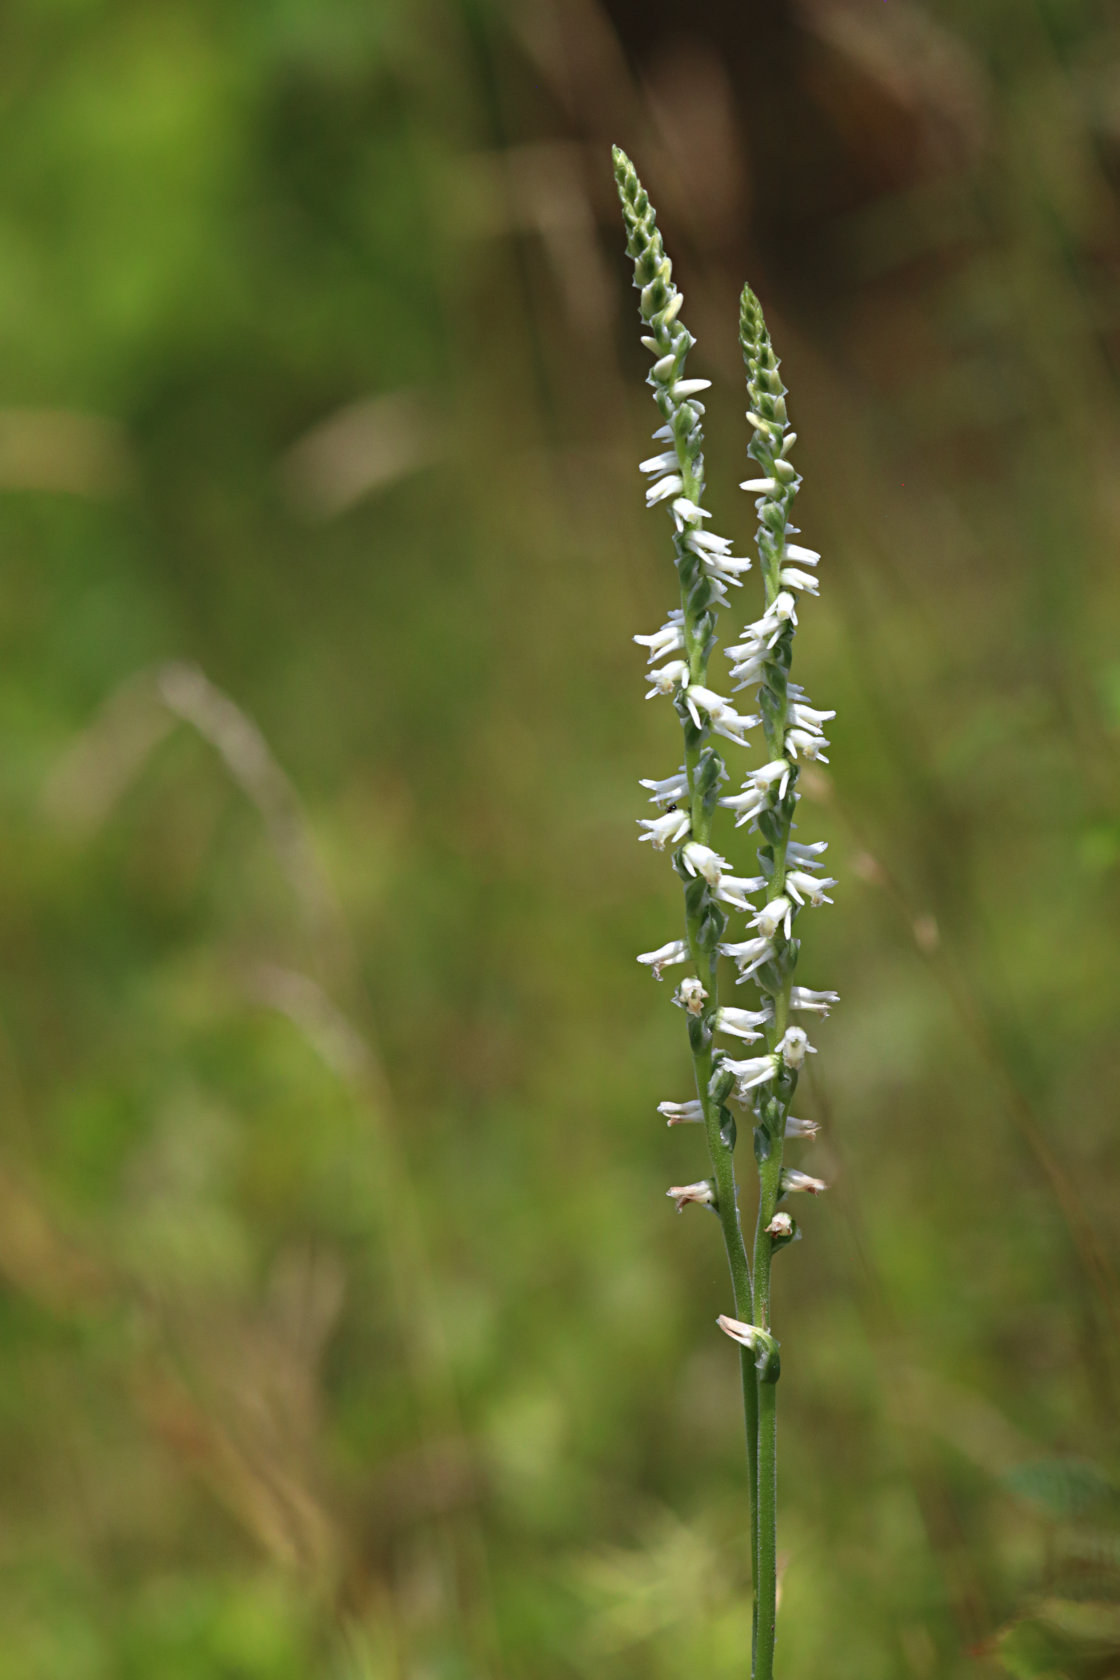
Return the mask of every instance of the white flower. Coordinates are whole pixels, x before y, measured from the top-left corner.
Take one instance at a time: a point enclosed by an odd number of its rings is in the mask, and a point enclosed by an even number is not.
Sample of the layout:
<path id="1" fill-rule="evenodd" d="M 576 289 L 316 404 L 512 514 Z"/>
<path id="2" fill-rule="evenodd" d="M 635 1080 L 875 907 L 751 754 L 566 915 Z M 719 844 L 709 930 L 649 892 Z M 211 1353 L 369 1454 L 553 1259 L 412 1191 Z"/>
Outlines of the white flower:
<path id="1" fill-rule="evenodd" d="M 678 470 L 678 458 L 675 451 L 669 451 L 649 458 L 641 462 L 638 470 L 644 474 L 654 474 Z"/>
<path id="2" fill-rule="evenodd" d="M 682 685 L 687 685 L 689 676 L 689 666 L 685 660 L 672 660 L 650 672 L 647 679 L 652 684 L 646 695 L 646 699 L 661 695 L 671 694 Z"/>
<path id="3" fill-rule="evenodd" d="M 687 943 L 682 938 L 667 943 L 655 951 L 641 954 L 636 959 L 639 963 L 649 966 L 655 979 L 660 980 L 664 967 L 688 960 L 689 954 Z"/>
<path id="4" fill-rule="evenodd" d="M 789 729 L 785 736 L 785 747 L 792 757 L 798 757 L 799 748 L 806 758 L 825 763 L 829 762 L 822 749 L 829 745 L 829 741 L 819 732 L 810 732 L 799 729 Z"/>
<path id="5" fill-rule="evenodd" d="M 748 717 L 738 714 L 728 700 L 700 685 L 692 685 L 685 691 L 685 702 L 697 728 L 702 727 L 701 708 L 706 712 L 713 730 L 738 744 L 745 744 L 742 738 L 745 732 L 757 726 L 760 720 L 757 716 Z"/>
<path id="6" fill-rule="evenodd" d="M 834 901 L 826 895 L 826 889 L 839 883 L 833 878 L 820 878 L 795 870 L 788 873 L 786 877 L 786 887 L 793 898 L 800 904 L 804 904 L 806 899 L 811 906 L 818 907 L 826 903 L 830 904 Z"/>
<path id="7" fill-rule="evenodd" d="M 806 565 L 816 566 L 821 557 L 818 552 L 798 545 L 786 543 L 785 554 L 794 560 Z"/>
<path id="8" fill-rule="evenodd" d="M 783 1169 L 781 1177 L 781 1190 L 783 1194 L 790 1192 L 805 1192 L 816 1195 L 826 1191 L 828 1187 L 824 1181 L 794 1169 Z"/>
<path id="9" fill-rule="evenodd" d="M 807 1012 L 817 1013 L 827 1017 L 832 1006 L 840 1001 L 838 993 L 831 991 L 814 991 L 807 988 L 795 986 L 791 988 L 790 999 L 791 1008 Z"/>
<path id="10" fill-rule="evenodd" d="M 717 1324 L 729 1338 L 753 1352 L 761 1347 L 769 1349 L 776 1345 L 774 1338 L 767 1332 L 757 1327 L 735 1319 L 727 1315 L 718 1315 Z"/>
<path id="11" fill-rule="evenodd" d="M 642 779 L 639 784 L 644 788 L 652 790 L 650 803 L 675 803 L 688 798 L 688 782 L 687 773 L 682 765 L 680 770 L 672 776 L 658 780 Z"/>
<path id="12" fill-rule="evenodd" d="M 736 1079 L 737 1094 L 742 1096 L 750 1090 L 772 1079 L 779 1065 L 778 1057 L 772 1053 L 738 1061 L 723 1059 L 719 1065 L 721 1072 L 725 1070 L 733 1073 Z"/>
<path id="13" fill-rule="evenodd" d="M 714 554 L 723 555 L 729 553 L 733 545 L 729 539 L 701 529 L 689 530 L 684 540 L 685 546 L 699 554 Z"/>
<path id="14" fill-rule="evenodd" d="M 649 650 L 647 662 L 651 664 L 656 660 L 671 652 L 684 648 L 683 615 L 679 610 L 670 614 L 667 622 L 655 632 L 648 635 L 636 635 L 632 638 L 634 642 L 646 646 Z"/>
<path id="15" fill-rule="evenodd" d="M 793 1069 L 800 1069 L 807 1053 L 816 1053 L 814 1047 L 810 1044 L 803 1028 L 796 1026 L 788 1027 L 779 1044 L 777 1053 L 786 1066 Z"/>
<path id="16" fill-rule="evenodd" d="M 672 504 L 672 512 L 679 531 L 686 525 L 691 525 L 701 518 L 710 518 L 711 514 L 687 497 L 679 496 Z"/>
<path id="17" fill-rule="evenodd" d="M 791 1116 L 786 1119 L 784 1135 L 788 1139 L 812 1138 L 816 1136 L 819 1130 L 819 1124 L 813 1121 L 795 1118 Z"/>
<path id="18" fill-rule="evenodd" d="M 768 616 L 772 616 L 779 624 L 783 624 L 787 621 L 791 622 L 796 626 L 798 622 L 796 610 L 796 602 L 794 596 L 787 591 L 782 590 L 776 597 L 769 610 Z M 777 640 L 776 636 L 772 638 L 771 645 Z"/>
<path id="19" fill-rule="evenodd" d="M 698 978 L 690 977 L 681 981 L 672 1001 L 692 1015 L 697 1016 L 702 1013 L 703 1005 L 709 995 Z"/>
<path id="20" fill-rule="evenodd" d="M 808 843 L 800 843 L 790 840 L 787 845 L 787 860 L 802 869 L 822 867 L 818 860 L 828 848 L 828 841 L 819 841 Z"/>
<path id="21" fill-rule="evenodd" d="M 669 1126 L 688 1123 L 703 1123 L 704 1119 L 703 1105 L 698 1098 L 679 1103 L 665 1100 L 659 1104 L 657 1111 L 665 1117 Z"/>
<path id="22" fill-rule="evenodd" d="M 691 876 L 701 875 L 711 887 L 715 888 L 719 886 L 722 873 L 727 867 L 726 860 L 711 848 L 696 841 L 690 841 L 682 850 L 682 861 Z"/>
<path id="23" fill-rule="evenodd" d="M 703 1205 L 713 1206 L 716 1200 L 714 1188 L 710 1181 L 704 1180 L 690 1185 L 671 1187 L 665 1194 L 675 1200 L 678 1213 L 683 1212 L 685 1206 L 692 1203 Z"/>
<path id="24" fill-rule="evenodd" d="M 773 477 L 761 477 L 741 481 L 739 487 L 746 492 L 756 492 L 762 495 L 773 494 L 778 488 L 778 480 Z"/>
<path id="25" fill-rule="evenodd" d="M 766 1234 L 776 1239 L 790 1239 L 794 1234 L 794 1224 L 790 1215 L 782 1210 L 775 1213 L 770 1223 L 764 1228 Z"/>
<path id="26" fill-rule="evenodd" d="M 738 558 L 729 555 L 705 556 L 705 575 L 711 578 L 724 580 L 739 586 L 740 575 L 751 569 L 752 563 L 749 558 Z"/>
<path id="27" fill-rule="evenodd" d="M 741 978 L 745 980 L 750 977 L 766 962 L 774 956 L 774 947 L 769 939 L 758 937 L 735 943 L 721 943 L 718 947 L 718 951 L 735 962 L 739 969 Z"/>
<path id="28" fill-rule="evenodd" d="M 766 804 L 765 793 L 751 785 L 738 794 L 721 798 L 719 804 L 737 812 L 735 827 L 738 827 L 756 817 Z"/>
<path id="29" fill-rule="evenodd" d="M 771 1018 L 770 1012 L 765 1010 L 754 1011 L 729 1007 L 721 1007 L 716 1011 L 713 1022 L 715 1029 L 749 1042 L 756 1042 L 761 1034 L 753 1029 L 764 1026 Z"/>
<path id="30" fill-rule="evenodd" d="M 762 876 L 748 878 L 723 875 L 715 889 L 715 896 L 721 902 L 743 911 L 753 910 L 755 906 L 751 904 L 747 895 L 761 891 L 766 883 Z"/>
<path id="31" fill-rule="evenodd" d="M 647 831 L 639 838 L 640 843 L 649 839 L 656 851 L 664 850 L 667 844 L 675 844 L 690 832 L 691 821 L 688 812 L 674 809 L 652 819 L 638 819 L 639 825 Z"/>
<path id="32" fill-rule="evenodd" d="M 698 394 L 710 388 L 712 381 L 705 379 L 683 379 L 675 382 L 670 388 L 669 394 L 674 401 L 681 401 Z"/>
<path id="33" fill-rule="evenodd" d="M 749 773 L 744 785 L 749 783 L 760 791 L 767 792 L 778 782 L 778 800 L 783 799 L 787 790 L 791 771 L 791 767 L 787 760 L 779 759 L 770 762 Z"/>
<path id="34" fill-rule="evenodd" d="M 787 896 L 781 895 L 769 902 L 755 914 L 750 924 L 766 939 L 772 939 L 779 929 L 783 929 L 786 939 L 790 938 L 792 919 L 792 904 Z"/>
<path id="35" fill-rule="evenodd" d="M 819 595 L 819 580 L 811 573 L 806 572 L 794 567 L 785 566 L 781 568 L 779 575 L 779 583 L 788 589 L 797 589 L 813 595 Z"/>
<path id="36" fill-rule="evenodd" d="M 816 709 L 796 699 L 789 705 L 787 715 L 790 723 L 796 727 L 811 730 L 819 730 L 823 723 L 836 717 L 836 711 Z M 790 694 L 794 692 L 793 685 L 790 685 Z"/>
<path id="37" fill-rule="evenodd" d="M 683 480 L 678 473 L 673 473 L 658 480 L 647 489 L 645 499 L 648 508 L 669 497 L 678 495 L 684 488 Z"/>

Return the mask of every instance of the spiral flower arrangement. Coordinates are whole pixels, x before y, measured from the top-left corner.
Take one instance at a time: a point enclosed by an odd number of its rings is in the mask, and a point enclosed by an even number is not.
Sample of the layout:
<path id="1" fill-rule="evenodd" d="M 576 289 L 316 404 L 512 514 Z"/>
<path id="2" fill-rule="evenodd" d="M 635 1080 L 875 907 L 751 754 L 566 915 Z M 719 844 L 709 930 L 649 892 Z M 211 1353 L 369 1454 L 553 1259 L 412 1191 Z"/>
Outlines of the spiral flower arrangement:
<path id="1" fill-rule="evenodd" d="M 669 1126 L 691 1122 L 705 1129 L 708 1176 L 667 1191 L 680 1211 L 693 1203 L 711 1208 L 719 1220 L 729 1265 L 734 1313 L 720 1316 L 718 1325 L 739 1348 L 748 1448 L 754 1592 L 753 1680 L 772 1680 L 776 1615 L 776 1398 L 781 1365 L 771 1314 L 772 1255 L 800 1234 L 783 1202 L 794 1192 L 823 1192 L 825 1183 L 785 1162 L 786 1143 L 814 1136 L 816 1126 L 790 1113 L 804 1060 L 815 1051 L 797 1017 L 828 1014 L 837 994 L 796 985 L 802 912 L 826 904 L 835 881 L 823 874 L 825 842 L 795 840 L 799 769 L 806 759 L 826 761 L 823 725 L 836 714 L 815 708 L 790 674 L 800 604 L 819 593 L 817 552 L 798 544 L 792 509 L 802 479 L 790 459 L 796 436 L 789 428 L 784 386 L 758 299 L 747 286 L 741 295 L 740 330 L 753 435 L 747 450 L 758 470 L 740 486 L 755 497 L 757 557 L 763 588 L 762 611 L 726 649 L 732 694 L 750 693 L 750 712 L 710 685 L 709 665 L 716 648 L 717 619 L 753 563 L 732 553 L 732 541 L 713 532 L 704 502 L 703 394 L 711 382 L 686 376 L 686 358 L 695 341 L 680 319 L 682 303 L 650 202 L 627 155 L 615 147 L 614 165 L 651 365 L 648 380 L 662 422 L 652 436 L 660 450 L 640 464 L 649 481 L 645 503 L 668 511 L 681 598 L 658 630 L 633 638 L 648 650 L 648 696 L 671 700 L 683 733 L 683 762 L 670 775 L 642 782 L 658 814 L 640 820 L 641 839 L 671 856 L 684 896 L 684 934 L 637 958 L 659 981 L 671 966 L 686 969 L 671 998 L 685 1017 L 695 1079 L 695 1096 L 658 1105 Z M 743 1234 L 735 1172 L 738 1113 L 752 1122 L 759 1208 L 751 1244 Z M 720 807 L 757 838 L 757 874 L 739 876 L 711 842 Z M 744 750 L 761 739 L 766 762 L 747 770 L 738 791 L 730 792 L 725 742 Z M 750 1008 L 720 1003 L 721 956 L 756 990 Z M 730 923 L 745 916 L 740 938 Z"/>

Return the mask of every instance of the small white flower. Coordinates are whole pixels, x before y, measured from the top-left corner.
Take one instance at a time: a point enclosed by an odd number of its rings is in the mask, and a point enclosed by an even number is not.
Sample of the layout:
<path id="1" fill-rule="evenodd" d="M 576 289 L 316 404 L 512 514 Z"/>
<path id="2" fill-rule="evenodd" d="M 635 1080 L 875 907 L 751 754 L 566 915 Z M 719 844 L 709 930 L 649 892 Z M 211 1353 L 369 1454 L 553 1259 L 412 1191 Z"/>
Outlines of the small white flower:
<path id="1" fill-rule="evenodd" d="M 679 531 L 686 525 L 694 525 L 699 519 L 712 517 L 710 513 L 688 498 L 679 495 L 672 505 L 672 512 Z"/>
<path id="2" fill-rule="evenodd" d="M 651 457 L 641 462 L 638 470 L 644 474 L 654 474 L 672 471 L 676 471 L 678 467 L 678 458 L 675 451 L 670 451 Z"/>
<path id="3" fill-rule="evenodd" d="M 816 566 L 821 558 L 819 552 L 797 545 L 787 543 L 785 550 L 786 555 L 796 561 L 806 565 Z"/>
<path id="4" fill-rule="evenodd" d="M 689 814 L 685 811 L 673 810 L 651 819 L 638 819 L 639 824 L 646 832 L 639 837 L 640 842 L 649 840 L 655 850 L 661 851 L 669 844 L 675 844 L 690 832 L 691 822 Z"/>
<path id="5" fill-rule="evenodd" d="M 761 936 L 767 939 L 772 939 L 779 929 L 783 930 L 786 938 L 790 938 L 793 911 L 790 899 L 783 894 L 768 902 L 753 918 L 750 925 L 756 928 Z"/>
<path id="6" fill-rule="evenodd" d="M 693 1204 L 713 1206 L 716 1200 L 714 1188 L 710 1181 L 704 1180 L 690 1185 L 672 1187 L 666 1192 L 667 1196 L 675 1200 L 677 1212 L 682 1213 L 686 1205 Z"/>
<path id="7" fill-rule="evenodd" d="M 775 1213 L 769 1224 L 764 1228 L 766 1234 L 776 1239 L 788 1239 L 794 1235 L 794 1225 L 791 1216 L 783 1210 Z"/>
<path id="8" fill-rule="evenodd" d="M 836 717 L 836 711 L 816 709 L 800 701 L 795 701 L 788 707 L 788 716 L 790 723 L 797 727 L 810 730 L 818 730 L 823 723 Z"/>
<path id="9" fill-rule="evenodd" d="M 719 802 L 722 806 L 737 812 L 735 826 L 739 827 L 756 817 L 766 805 L 765 792 L 752 786 L 744 788 L 739 794 L 721 798 Z"/>
<path id="10" fill-rule="evenodd" d="M 786 1119 L 784 1135 L 788 1139 L 814 1138 L 819 1130 L 819 1124 L 815 1121 L 800 1119 L 791 1116 Z"/>
<path id="11" fill-rule="evenodd" d="M 787 591 L 782 590 L 776 597 L 769 610 L 768 616 L 772 615 L 774 619 L 783 624 L 787 621 L 791 622 L 796 626 L 799 622 L 797 618 L 795 597 Z"/>
<path id="12" fill-rule="evenodd" d="M 740 972 L 740 977 L 744 980 L 751 977 L 762 965 L 774 956 L 774 947 L 769 939 L 758 937 L 735 943 L 721 943 L 718 947 L 718 951 L 735 962 Z"/>
<path id="13" fill-rule="evenodd" d="M 673 660 L 649 672 L 647 679 L 652 685 L 646 695 L 646 699 L 661 695 L 671 694 L 679 687 L 688 683 L 689 671 L 688 663 L 682 660 Z"/>
<path id="14" fill-rule="evenodd" d="M 737 1061 L 725 1059 L 720 1062 L 720 1069 L 732 1072 L 736 1079 L 737 1092 L 740 1096 L 773 1078 L 779 1066 L 778 1057 L 773 1053 Z"/>
<path id="15" fill-rule="evenodd" d="M 751 784 L 761 792 L 767 792 L 777 783 L 779 800 L 783 799 L 787 790 L 792 767 L 786 759 L 779 759 L 770 762 L 749 773 L 744 785 Z"/>
<path id="16" fill-rule="evenodd" d="M 787 845 L 787 860 L 802 869 L 822 867 L 818 860 L 828 848 L 828 841 L 819 841 L 808 843 L 800 843 L 790 840 Z"/>
<path id="17" fill-rule="evenodd" d="M 750 570 L 752 563 L 750 559 L 734 557 L 728 554 L 723 556 L 705 556 L 705 575 L 711 578 L 724 580 L 739 586 L 741 575 Z"/>
<path id="18" fill-rule="evenodd" d="M 676 351 L 671 351 L 658 359 L 651 368 L 652 377 L 660 383 L 664 383 L 671 378 L 677 363 Z"/>
<path id="19" fill-rule="evenodd" d="M 714 533 L 698 529 L 690 530 L 684 540 L 686 547 L 699 554 L 717 554 L 721 555 L 729 553 L 733 545 L 730 540 Z"/>
<path id="20" fill-rule="evenodd" d="M 771 1018 L 770 1012 L 765 1010 L 755 1011 L 729 1007 L 720 1007 L 715 1014 L 713 1024 L 716 1029 L 739 1038 L 746 1042 L 756 1042 L 761 1035 L 755 1028 L 765 1026 Z"/>
<path id="21" fill-rule="evenodd" d="M 667 943 L 655 951 L 641 954 L 636 959 L 639 963 L 649 966 L 655 979 L 661 980 L 663 968 L 689 959 L 688 945 L 682 938 Z"/>
<path id="22" fill-rule="evenodd" d="M 702 727 L 701 708 L 707 715 L 711 726 L 715 732 L 741 745 L 745 733 L 759 724 L 760 720 L 757 716 L 748 717 L 738 714 L 728 700 L 701 685 L 692 685 L 685 691 L 685 702 L 697 728 Z"/>
<path id="23" fill-rule="evenodd" d="M 818 578 L 811 573 L 800 570 L 795 567 L 786 566 L 781 568 L 779 575 L 779 581 L 785 588 L 800 590 L 813 595 L 819 595 L 820 586 Z"/>
<path id="24" fill-rule="evenodd" d="M 721 902 L 741 911 L 753 910 L 755 906 L 750 902 L 748 895 L 761 891 L 766 884 L 764 877 L 737 877 L 723 874 L 715 890 L 715 896 Z"/>
<path id="25" fill-rule="evenodd" d="M 675 382 L 670 389 L 670 395 L 674 401 L 682 401 L 711 388 L 712 381 L 705 379 L 683 379 Z"/>
<path id="26" fill-rule="evenodd" d="M 690 841 L 682 850 L 682 861 L 691 876 L 701 875 L 711 887 L 715 888 L 719 886 L 722 873 L 727 867 L 726 860 L 711 848 L 696 841 Z"/>
<path id="27" fill-rule="evenodd" d="M 790 894 L 800 904 L 807 902 L 814 907 L 833 903 L 832 899 L 828 897 L 825 889 L 839 884 L 834 878 L 820 878 L 800 871 L 795 870 L 788 873 L 786 879 L 786 886 Z"/>
<path id="28" fill-rule="evenodd" d="M 659 780 L 641 779 L 639 785 L 651 791 L 651 803 L 676 803 L 688 797 L 688 782 L 687 773 L 683 766 L 678 772 L 671 776 Z"/>
<path id="29" fill-rule="evenodd" d="M 683 481 L 679 474 L 673 473 L 655 482 L 647 489 L 645 498 L 647 507 L 651 507 L 663 500 L 679 494 L 684 488 Z"/>
<path id="30" fill-rule="evenodd" d="M 822 1180 L 811 1176 L 795 1169 L 783 1169 L 781 1177 L 781 1190 L 783 1194 L 790 1192 L 804 1192 L 816 1195 L 828 1190 L 828 1185 Z"/>
<path id="31" fill-rule="evenodd" d="M 840 1001 L 839 994 L 833 991 L 814 991 L 807 988 L 795 986 L 791 988 L 790 999 L 791 1008 L 807 1012 L 817 1013 L 823 1016 L 828 1016 L 831 1007 Z"/>
<path id="32" fill-rule="evenodd" d="M 829 762 L 822 749 L 831 744 L 819 731 L 814 732 L 798 729 L 789 729 L 785 736 L 785 747 L 793 758 L 799 757 L 799 750 L 808 759 L 825 763 Z"/>
<path id="33" fill-rule="evenodd" d="M 709 995 L 698 978 L 690 977 L 681 981 L 672 1000 L 676 1005 L 684 1009 L 691 1015 L 698 1016 L 702 1013 L 704 1003 Z"/>
<path id="34" fill-rule="evenodd" d="M 740 482 L 739 488 L 747 492 L 756 492 L 762 495 L 773 494 L 778 488 L 778 480 L 773 477 L 759 477 Z"/>
<path id="35" fill-rule="evenodd" d="M 668 1126 L 690 1123 L 703 1123 L 704 1119 L 703 1105 L 698 1098 L 679 1103 L 665 1100 L 659 1104 L 657 1111 L 664 1116 Z"/>
<path id="36" fill-rule="evenodd" d="M 646 646 L 649 650 L 647 663 L 652 663 L 667 654 L 684 648 L 683 613 L 677 612 L 670 615 L 668 621 L 656 631 L 647 635 L 636 635 L 632 638 L 634 642 Z"/>
<path id="37" fill-rule="evenodd" d="M 761 1346 L 773 1345 L 774 1338 L 757 1327 L 735 1319 L 727 1315 L 718 1315 L 717 1324 L 726 1335 L 736 1342 L 752 1351 Z"/>
<path id="38" fill-rule="evenodd" d="M 778 1046 L 778 1054 L 786 1066 L 792 1069 L 801 1069 L 807 1053 L 816 1053 L 814 1047 L 810 1044 L 803 1028 L 796 1026 L 787 1028 Z"/>

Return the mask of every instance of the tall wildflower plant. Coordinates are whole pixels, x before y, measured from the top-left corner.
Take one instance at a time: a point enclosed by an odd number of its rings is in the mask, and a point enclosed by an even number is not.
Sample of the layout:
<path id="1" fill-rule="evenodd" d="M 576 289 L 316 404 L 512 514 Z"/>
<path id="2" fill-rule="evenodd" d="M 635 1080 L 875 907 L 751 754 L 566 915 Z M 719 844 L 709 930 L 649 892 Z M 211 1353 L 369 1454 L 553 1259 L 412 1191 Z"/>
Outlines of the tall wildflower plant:
<path id="1" fill-rule="evenodd" d="M 734 689 L 755 696 L 750 713 L 712 687 L 708 667 L 715 649 L 718 614 L 753 562 L 733 555 L 731 541 L 711 531 L 705 507 L 701 394 L 711 382 L 687 377 L 685 363 L 694 340 L 680 318 L 682 302 L 650 202 L 628 157 L 615 147 L 615 172 L 652 365 L 648 378 L 662 423 L 653 434 L 660 450 L 640 466 L 650 480 L 645 502 L 668 511 L 681 598 L 658 630 L 634 639 L 649 650 L 649 697 L 665 696 L 677 712 L 683 736 L 683 762 L 671 775 L 642 782 L 659 814 L 641 820 L 641 839 L 670 854 L 684 893 L 684 935 L 638 958 L 658 980 L 671 965 L 687 969 L 671 999 L 684 1013 L 695 1078 L 695 1096 L 658 1105 L 668 1124 L 695 1123 L 705 1131 L 709 1175 L 668 1191 L 680 1211 L 690 1204 L 706 1205 L 718 1217 L 728 1260 L 734 1311 L 716 1321 L 739 1349 L 748 1450 L 754 1592 L 753 1676 L 772 1680 L 776 1615 L 776 1402 L 781 1365 L 770 1305 L 773 1254 L 799 1235 L 793 1216 L 780 1205 L 791 1192 L 820 1193 L 825 1183 L 785 1163 L 786 1142 L 814 1136 L 815 1124 L 790 1114 L 800 1072 L 813 1047 L 795 1015 L 826 1015 L 837 994 L 795 985 L 800 949 L 797 928 L 803 909 L 831 902 L 821 860 L 826 843 L 795 840 L 799 764 L 825 755 L 824 723 L 836 714 L 815 709 L 790 676 L 800 597 L 818 594 L 817 553 L 794 542 L 793 506 L 801 480 L 789 457 L 796 437 L 788 425 L 786 394 L 759 302 L 748 286 L 742 292 L 740 326 L 753 434 L 748 450 L 758 469 L 741 487 L 755 496 L 762 611 L 726 650 Z M 737 1111 L 752 1123 L 759 1206 L 752 1242 L 743 1233 L 735 1169 Z M 711 842 L 720 807 L 757 838 L 757 874 L 738 876 Z M 725 742 L 744 750 L 761 739 L 764 759 L 730 794 Z M 750 1008 L 720 1002 L 721 956 L 757 991 Z M 740 938 L 730 930 L 732 916 L 747 918 Z"/>

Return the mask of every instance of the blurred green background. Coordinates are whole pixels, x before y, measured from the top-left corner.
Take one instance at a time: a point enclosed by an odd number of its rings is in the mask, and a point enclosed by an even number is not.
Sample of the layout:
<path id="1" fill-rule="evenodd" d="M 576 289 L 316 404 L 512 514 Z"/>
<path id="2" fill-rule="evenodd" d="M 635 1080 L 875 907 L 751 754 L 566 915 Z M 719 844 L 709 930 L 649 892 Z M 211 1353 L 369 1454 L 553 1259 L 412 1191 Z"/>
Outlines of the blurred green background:
<path id="1" fill-rule="evenodd" d="M 663 1196 L 704 1170 L 695 1133 L 664 1130 L 655 1103 L 688 1095 L 683 1025 L 633 956 L 677 934 L 680 894 L 667 863 L 635 848 L 640 776 L 668 774 L 680 753 L 672 711 L 643 703 L 636 632 L 655 628 L 674 595 L 664 518 L 644 515 L 636 466 L 654 422 L 609 170 L 611 140 L 630 150 L 658 206 L 711 392 L 708 459 L 716 529 L 749 537 L 735 296 L 748 275 L 766 305 L 801 438 L 804 539 L 822 550 L 823 599 L 804 612 L 797 671 L 818 705 L 838 706 L 830 771 L 810 778 L 802 834 L 830 838 L 838 901 L 807 926 L 804 980 L 842 992 L 799 1107 L 825 1125 L 799 1162 L 833 1183 L 776 1273 L 782 1386 L 782 1680 L 927 1680 L 1003 1674 L 1089 1680 L 1120 1674 L 1117 1195 L 1120 531 L 1120 9 L 1098 0 L 801 0 L 763 5 L 564 0 L 10 0 L 0 36 L 0 1680 L 616 1680 L 743 1675 L 750 1637 L 736 1360 L 712 1322 L 731 1303 L 715 1223 Z"/>

